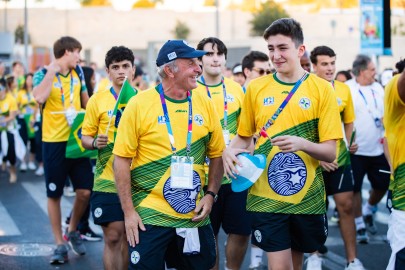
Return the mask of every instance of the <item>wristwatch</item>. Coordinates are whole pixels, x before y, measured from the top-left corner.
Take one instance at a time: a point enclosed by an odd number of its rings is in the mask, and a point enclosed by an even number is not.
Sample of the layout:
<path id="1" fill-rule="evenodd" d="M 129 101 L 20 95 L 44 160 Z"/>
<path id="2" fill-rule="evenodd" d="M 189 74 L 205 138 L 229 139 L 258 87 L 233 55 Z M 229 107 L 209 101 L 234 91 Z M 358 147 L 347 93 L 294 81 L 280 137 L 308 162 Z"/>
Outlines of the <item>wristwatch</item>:
<path id="1" fill-rule="evenodd" d="M 205 195 L 210 195 L 214 198 L 214 202 L 216 202 L 218 198 L 218 195 L 211 191 L 207 191 L 206 190 Z"/>

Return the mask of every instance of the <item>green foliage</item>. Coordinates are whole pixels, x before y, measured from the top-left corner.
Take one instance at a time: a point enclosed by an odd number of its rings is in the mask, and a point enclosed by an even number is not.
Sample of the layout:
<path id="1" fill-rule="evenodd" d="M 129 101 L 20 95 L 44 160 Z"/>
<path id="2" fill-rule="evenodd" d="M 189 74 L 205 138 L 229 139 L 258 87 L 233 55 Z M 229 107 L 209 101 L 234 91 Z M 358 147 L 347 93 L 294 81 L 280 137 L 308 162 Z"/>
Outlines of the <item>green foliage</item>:
<path id="1" fill-rule="evenodd" d="M 24 26 L 20 24 L 16 27 L 14 34 L 15 39 L 15 43 L 22 44 L 24 43 Z M 30 36 L 28 33 L 28 42 L 30 45 Z"/>
<path id="2" fill-rule="evenodd" d="M 250 22 L 251 26 L 251 36 L 259 36 L 263 35 L 264 30 L 274 21 L 281 18 L 290 17 L 287 13 L 280 5 L 276 3 L 272 0 L 268 0 L 262 3 L 257 12 L 253 12 L 253 18 Z"/>
<path id="3" fill-rule="evenodd" d="M 111 4 L 109 0 L 78 0 L 82 6 L 110 6 Z"/>
<path id="4" fill-rule="evenodd" d="M 176 25 L 173 31 L 172 32 L 175 38 L 178 39 L 182 39 L 187 40 L 188 37 L 190 33 L 190 29 L 186 23 L 181 21 L 177 20 Z"/>

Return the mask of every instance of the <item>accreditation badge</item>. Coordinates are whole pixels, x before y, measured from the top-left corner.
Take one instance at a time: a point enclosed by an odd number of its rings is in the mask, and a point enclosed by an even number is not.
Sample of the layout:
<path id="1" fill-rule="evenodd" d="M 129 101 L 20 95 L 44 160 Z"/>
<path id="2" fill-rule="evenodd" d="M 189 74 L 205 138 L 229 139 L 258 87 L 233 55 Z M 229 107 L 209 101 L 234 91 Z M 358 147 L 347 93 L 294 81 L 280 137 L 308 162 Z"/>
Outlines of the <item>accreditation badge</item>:
<path id="1" fill-rule="evenodd" d="M 225 143 L 226 146 L 229 146 L 230 142 L 230 134 L 229 130 L 223 129 L 225 130 L 222 130 Z"/>
<path id="2" fill-rule="evenodd" d="M 181 156 L 172 156 L 171 161 L 171 188 L 174 189 L 193 189 L 193 165 L 194 159 L 193 157 Z"/>
<path id="3" fill-rule="evenodd" d="M 70 107 L 65 111 L 65 115 L 68 125 L 71 127 L 73 123 L 75 118 L 76 118 L 77 114 L 76 110 L 72 107 Z"/>

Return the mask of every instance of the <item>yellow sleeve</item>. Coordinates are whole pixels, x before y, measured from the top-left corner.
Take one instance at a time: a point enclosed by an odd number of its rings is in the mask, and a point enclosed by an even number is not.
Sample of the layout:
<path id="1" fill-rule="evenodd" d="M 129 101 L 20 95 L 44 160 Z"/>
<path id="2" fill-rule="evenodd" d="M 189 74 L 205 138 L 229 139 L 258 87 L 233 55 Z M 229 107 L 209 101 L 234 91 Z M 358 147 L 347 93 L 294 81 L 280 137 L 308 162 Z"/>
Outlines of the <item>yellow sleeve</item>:
<path id="1" fill-rule="evenodd" d="M 98 134 L 99 122 L 99 117 L 97 99 L 96 101 L 97 95 L 93 95 L 89 100 L 86 107 L 86 111 L 83 122 L 82 127 L 82 135 L 94 137 Z"/>
<path id="2" fill-rule="evenodd" d="M 10 97 L 10 110 L 8 111 L 13 112 L 18 111 L 18 108 L 16 99 L 12 97 Z"/>
<path id="3" fill-rule="evenodd" d="M 341 126 L 341 121 L 339 112 L 339 108 L 337 103 L 333 88 L 330 84 L 325 84 L 325 89 L 320 89 L 322 93 L 320 101 L 321 102 L 320 109 L 318 129 L 319 131 L 319 141 L 322 142 L 329 140 L 335 140 L 343 138 L 343 134 Z"/>
<path id="4" fill-rule="evenodd" d="M 215 113 L 215 110 L 212 102 L 211 101 L 207 101 L 208 112 L 210 116 L 210 130 L 211 136 L 210 140 L 208 144 L 207 155 L 210 158 L 214 158 L 221 157 L 223 152 L 225 148 L 225 144 L 224 137 L 223 137 L 221 124 L 217 113 Z"/>
<path id="5" fill-rule="evenodd" d="M 347 102 L 346 107 L 343 114 L 343 123 L 345 123 L 345 124 L 354 122 L 355 118 L 354 104 L 353 103 L 351 92 L 347 85 L 344 85 L 346 89 L 347 98 Z"/>
<path id="6" fill-rule="evenodd" d="M 116 139 L 114 145 L 113 154 L 122 157 L 130 158 L 135 157 L 138 145 L 138 141 L 140 137 L 141 133 L 141 116 L 139 108 L 137 105 L 138 95 L 130 99 L 121 118 L 120 122 L 118 126 Z"/>
<path id="7" fill-rule="evenodd" d="M 238 134 L 241 136 L 245 137 L 249 137 L 254 135 L 256 131 L 255 120 L 255 105 L 253 99 L 253 92 L 251 88 L 250 89 L 251 84 L 249 84 L 242 104 L 241 113 L 239 119 Z"/>

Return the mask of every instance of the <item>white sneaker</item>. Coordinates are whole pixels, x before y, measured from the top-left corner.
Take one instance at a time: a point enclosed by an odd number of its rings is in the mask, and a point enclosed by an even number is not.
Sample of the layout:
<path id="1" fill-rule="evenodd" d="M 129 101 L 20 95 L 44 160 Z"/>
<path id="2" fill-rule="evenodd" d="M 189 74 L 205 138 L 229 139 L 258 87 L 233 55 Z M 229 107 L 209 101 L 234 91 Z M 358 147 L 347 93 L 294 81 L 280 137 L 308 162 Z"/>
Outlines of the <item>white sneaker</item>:
<path id="1" fill-rule="evenodd" d="M 359 259 L 355 258 L 345 269 L 346 270 L 365 270 L 364 266 L 362 264 Z"/>
<path id="2" fill-rule="evenodd" d="M 27 164 L 24 162 L 22 162 L 20 166 L 20 171 L 26 171 L 27 169 Z"/>
<path id="3" fill-rule="evenodd" d="M 44 174 L 44 170 L 43 166 L 39 166 L 35 173 L 35 175 L 39 176 L 43 176 Z"/>
<path id="4" fill-rule="evenodd" d="M 307 263 L 307 265 L 306 269 L 309 270 L 322 270 L 322 259 L 319 255 L 315 254 L 313 254 L 308 257 L 305 262 Z"/>
<path id="5" fill-rule="evenodd" d="M 73 187 L 69 186 L 67 187 L 65 186 L 63 191 L 63 195 L 66 197 L 72 197 L 76 195 L 75 191 L 74 191 Z"/>
<path id="6" fill-rule="evenodd" d="M 28 164 L 28 169 L 32 171 L 37 169 L 36 168 L 36 167 L 34 162 L 30 161 Z"/>

